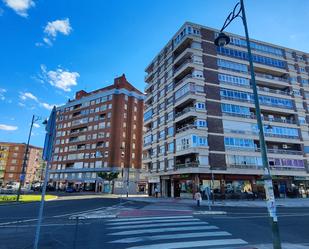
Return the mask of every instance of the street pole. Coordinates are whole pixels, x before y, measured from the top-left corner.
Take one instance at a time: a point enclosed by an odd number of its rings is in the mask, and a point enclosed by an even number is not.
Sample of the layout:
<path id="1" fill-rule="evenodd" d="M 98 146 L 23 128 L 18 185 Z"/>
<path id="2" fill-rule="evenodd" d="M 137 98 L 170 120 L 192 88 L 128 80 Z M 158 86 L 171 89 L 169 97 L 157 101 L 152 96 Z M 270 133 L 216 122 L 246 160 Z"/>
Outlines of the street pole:
<path id="1" fill-rule="evenodd" d="M 262 158 L 263 167 L 264 171 L 264 186 L 266 194 L 268 211 L 271 221 L 273 237 L 273 249 L 281 249 L 281 243 L 278 224 L 278 221 L 276 213 L 276 208 L 273 187 L 272 179 L 267 154 L 267 149 L 264 134 L 264 129 L 262 121 L 259 101 L 257 87 L 256 83 L 252 56 L 250 43 L 248 30 L 245 11 L 244 4 L 243 0 L 240 0 L 242 16 L 245 32 L 247 46 L 251 77 L 251 84 L 253 92 L 255 107 L 255 111 L 257 119 L 257 123 L 259 132 L 260 146 Z"/>
<path id="2" fill-rule="evenodd" d="M 42 189 L 41 201 L 40 206 L 38 218 L 38 221 L 36 229 L 34 245 L 33 249 L 38 249 L 38 248 L 40 233 L 41 226 L 43 213 L 45 201 L 46 188 L 47 186 L 50 162 L 48 162 L 45 169 L 45 176 Z"/>
<path id="3" fill-rule="evenodd" d="M 25 177 L 25 171 L 27 163 L 28 157 L 29 145 L 32 131 L 33 125 L 35 121 L 35 115 L 33 115 L 30 127 L 29 136 L 28 134 L 28 139 L 25 150 L 25 154 L 24 155 L 22 169 L 20 177 L 20 183 L 18 187 L 17 194 L 17 196 L 16 201 L 18 202 L 20 198 L 22 184 L 24 183 Z"/>
<path id="4" fill-rule="evenodd" d="M 127 187 L 127 192 L 126 195 L 128 199 L 129 193 L 129 175 L 130 169 L 129 171 L 129 166 L 128 164 L 127 171 L 127 185 L 126 183 Z"/>
<path id="5" fill-rule="evenodd" d="M 272 179 L 270 170 L 269 163 L 267 156 L 267 149 L 264 134 L 264 129 L 261 114 L 258 94 L 255 76 L 249 36 L 246 17 L 244 4 L 244 0 L 240 0 L 235 6 L 232 12 L 230 12 L 223 25 L 218 36 L 215 39 L 214 44 L 221 47 L 227 45 L 230 41 L 230 37 L 223 33 L 226 27 L 237 17 L 241 17 L 244 26 L 248 56 L 251 78 L 251 85 L 253 92 L 253 94 L 257 124 L 259 132 L 260 145 L 263 167 L 263 171 L 264 186 L 266 194 L 266 198 L 268 211 L 271 222 L 273 241 L 273 249 L 281 249 L 281 243 L 278 224 L 278 219 L 276 213 L 276 207 Z"/>
<path id="6" fill-rule="evenodd" d="M 212 169 L 211 171 L 211 175 L 212 179 L 211 182 L 211 186 L 212 200 L 212 204 L 213 206 L 215 201 L 214 197 L 215 199 L 214 194 L 214 174 Z"/>
<path id="7" fill-rule="evenodd" d="M 42 189 L 41 201 L 40 204 L 38 218 L 34 241 L 33 249 L 38 249 L 40 234 L 42 220 L 45 201 L 45 197 L 46 189 L 48 183 L 49 173 L 49 168 L 51 165 L 53 149 L 54 142 L 56 130 L 56 107 L 54 106 L 51 113 L 48 122 L 47 120 L 42 123 L 46 125 L 45 130 L 47 131 L 46 132 L 43 151 L 42 158 L 43 160 L 47 161 L 47 163 L 45 169 L 45 176 Z"/>

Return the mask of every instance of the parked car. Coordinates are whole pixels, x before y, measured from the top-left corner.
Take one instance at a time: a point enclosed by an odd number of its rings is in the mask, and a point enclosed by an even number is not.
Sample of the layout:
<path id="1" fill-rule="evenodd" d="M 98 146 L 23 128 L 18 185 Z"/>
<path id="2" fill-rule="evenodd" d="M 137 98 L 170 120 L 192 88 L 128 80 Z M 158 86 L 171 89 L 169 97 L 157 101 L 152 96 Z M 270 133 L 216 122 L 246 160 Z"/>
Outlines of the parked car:
<path id="1" fill-rule="evenodd" d="M 70 193 L 76 192 L 76 189 L 72 187 L 67 187 L 65 191 L 65 192 Z"/>

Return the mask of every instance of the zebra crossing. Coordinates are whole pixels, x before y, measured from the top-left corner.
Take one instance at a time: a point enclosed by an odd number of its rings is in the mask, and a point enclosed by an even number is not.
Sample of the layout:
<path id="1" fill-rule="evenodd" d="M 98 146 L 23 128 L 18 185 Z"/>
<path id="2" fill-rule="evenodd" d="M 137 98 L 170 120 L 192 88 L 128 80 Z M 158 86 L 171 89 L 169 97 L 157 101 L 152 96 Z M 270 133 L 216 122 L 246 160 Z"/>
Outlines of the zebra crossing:
<path id="1" fill-rule="evenodd" d="M 197 247 L 204 248 L 222 248 L 222 246 L 227 246 L 230 248 L 237 248 L 248 244 L 245 240 L 237 238 L 233 238 L 232 234 L 226 231 L 220 231 L 219 227 L 210 224 L 195 217 L 187 215 L 189 216 L 173 216 L 151 217 L 127 218 L 111 219 L 107 220 L 106 226 L 108 230 L 107 237 L 112 238 L 108 243 L 112 246 L 113 245 L 118 248 L 135 249 L 160 249 L 193 248 Z"/>

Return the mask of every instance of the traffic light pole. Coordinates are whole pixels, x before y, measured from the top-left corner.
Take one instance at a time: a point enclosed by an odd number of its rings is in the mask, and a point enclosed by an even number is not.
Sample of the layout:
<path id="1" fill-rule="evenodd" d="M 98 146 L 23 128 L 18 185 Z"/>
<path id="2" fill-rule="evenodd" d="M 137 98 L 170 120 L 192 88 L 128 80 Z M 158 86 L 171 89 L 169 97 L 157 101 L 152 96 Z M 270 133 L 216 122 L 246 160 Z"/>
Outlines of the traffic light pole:
<path id="1" fill-rule="evenodd" d="M 20 178 L 20 183 L 18 187 L 17 194 L 17 196 L 16 201 L 18 202 L 20 198 L 21 190 L 21 188 L 25 180 L 25 173 L 28 157 L 29 145 L 32 131 L 33 125 L 35 121 L 35 114 L 34 116 L 33 114 L 32 119 L 29 132 L 28 139 L 25 150 L 25 154 L 24 155 L 22 168 Z"/>

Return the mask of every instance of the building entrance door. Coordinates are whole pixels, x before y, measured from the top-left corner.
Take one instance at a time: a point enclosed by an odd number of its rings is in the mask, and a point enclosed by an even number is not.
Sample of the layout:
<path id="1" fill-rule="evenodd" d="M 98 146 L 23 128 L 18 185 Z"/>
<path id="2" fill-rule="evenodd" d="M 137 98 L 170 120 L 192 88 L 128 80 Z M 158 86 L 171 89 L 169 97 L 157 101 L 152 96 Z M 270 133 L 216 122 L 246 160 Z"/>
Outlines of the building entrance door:
<path id="1" fill-rule="evenodd" d="M 179 180 L 174 180 L 174 197 L 180 197 L 180 187 Z"/>
<path id="2" fill-rule="evenodd" d="M 170 179 L 166 181 L 166 187 L 167 197 L 171 197 L 171 180 Z"/>

